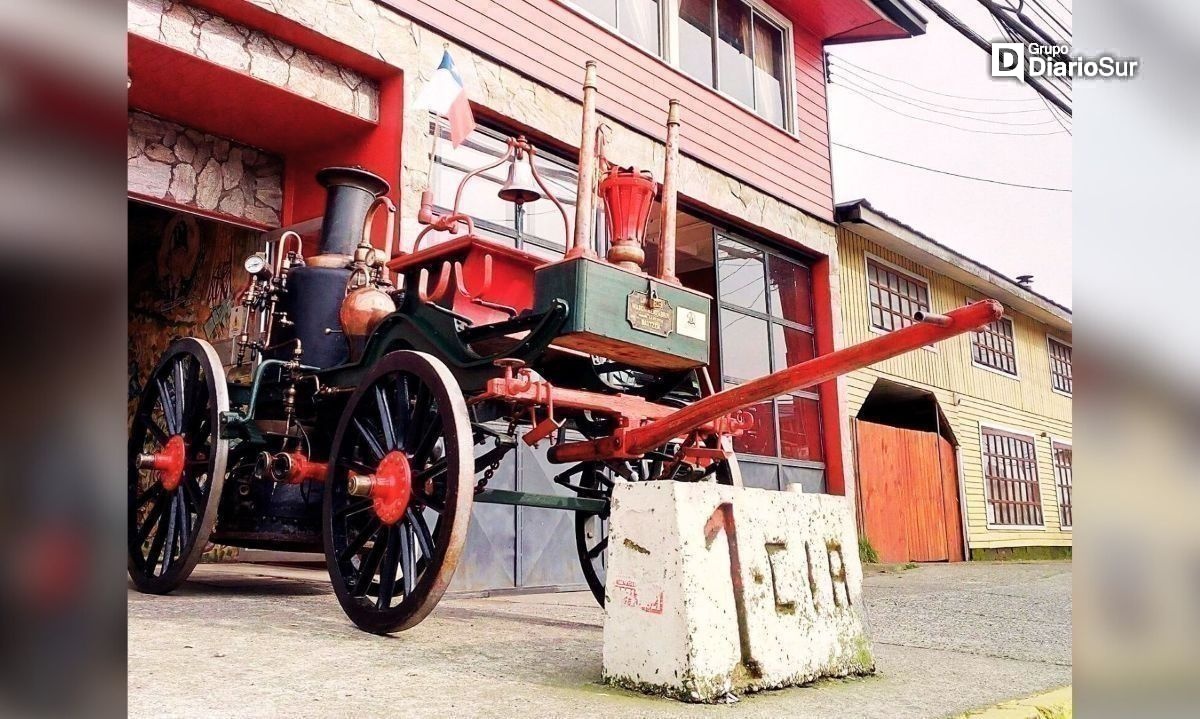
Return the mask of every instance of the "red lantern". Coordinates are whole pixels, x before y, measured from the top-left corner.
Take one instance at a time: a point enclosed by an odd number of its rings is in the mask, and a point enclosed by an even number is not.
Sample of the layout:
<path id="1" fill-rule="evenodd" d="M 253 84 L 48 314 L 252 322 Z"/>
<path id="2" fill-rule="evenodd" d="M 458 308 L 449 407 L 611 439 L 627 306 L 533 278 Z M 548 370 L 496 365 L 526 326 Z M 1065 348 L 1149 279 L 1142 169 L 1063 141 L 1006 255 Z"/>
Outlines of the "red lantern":
<path id="1" fill-rule="evenodd" d="M 609 262 L 632 271 L 640 271 L 645 258 L 643 247 L 650 212 L 657 186 L 649 172 L 630 168 L 621 168 L 613 166 L 598 184 L 597 190 L 604 204 L 611 236 L 611 246 L 607 256 Z"/>

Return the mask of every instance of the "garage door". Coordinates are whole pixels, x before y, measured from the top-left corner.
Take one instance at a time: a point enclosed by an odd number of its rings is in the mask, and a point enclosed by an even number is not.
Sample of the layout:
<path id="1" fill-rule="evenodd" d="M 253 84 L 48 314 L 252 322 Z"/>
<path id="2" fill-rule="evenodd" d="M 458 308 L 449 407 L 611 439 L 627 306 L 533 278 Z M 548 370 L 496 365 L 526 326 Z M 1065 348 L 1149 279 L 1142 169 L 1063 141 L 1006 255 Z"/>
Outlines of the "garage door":
<path id="1" fill-rule="evenodd" d="M 901 562 L 962 561 L 964 557 L 954 446 L 938 433 L 903 429 L 857 420 L 855 424 L 856 450 L 859 484 L 859 504 L 864 531 L 882 562 L 895 563 Z"/>

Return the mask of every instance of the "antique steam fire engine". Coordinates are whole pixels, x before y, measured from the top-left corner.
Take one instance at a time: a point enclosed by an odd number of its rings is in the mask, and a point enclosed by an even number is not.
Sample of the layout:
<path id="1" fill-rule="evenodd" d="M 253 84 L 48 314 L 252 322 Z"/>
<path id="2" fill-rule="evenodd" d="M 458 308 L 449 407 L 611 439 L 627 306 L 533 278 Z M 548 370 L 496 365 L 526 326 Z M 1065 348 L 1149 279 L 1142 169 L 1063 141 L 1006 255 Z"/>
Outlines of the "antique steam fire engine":
<path id="1" fill-rule="evenodd" d="M 467 186 L 478 174 L 512 163 L 500 198 L 517 204 L 549 199 L 570 229 L 568 214 L 535 169 L 535 149 L 521 137 L 508 140 L 506 156 L 463 177 L 452 212 L 435 215 L 427 191 L 418 220 L 426 225 L 408 252 L 393 252 L 395 209 L 384 180 L 360 168 L 327 168 L 316 176 L 328 191 L 319 247 L 307 254 L 300 236 L 290 231 L 245 262 L 252 279 L 240 298 L 244 320 L 230 378 L 212 345 L 194 336 L 174 342 L 154 369 L 135 412 L 129 444 L 129 575 L 142 592 L 167 593 L 186 580 L 209 541 L 244 547 L 324 552 L 337 599 L 350 618 L 364 630 L 381 633 L 412 628 L 434 608 L 450 581 L 463 550 L 473 502 L 555 508 L 575 512 L 577 548 L 584 575 L 601 603 L 609 494 L 615 481 L 712 481 L 741 484 L 730 438 L 751 428 L 747 406 L 973 329 L 998 318 L 1001 306 L 987 300 L 940 315 L 918 316 L 914 325 L 717 393 L 706 375 L 713 298 L 682 286 L 674 273 L 679 107 L 672 101 L 667 121 L 667 154 L 661 187 L 648 173 L 607 163 L 595 115 L 595 64 L 589 63 L 585 81 L 578 193 L 571 244 L 563 259 L 552 262 L 482 238 L 458 205 Z M 565 467 L 555 480 L 569 495 L 540 495 L 488 487 L 492 473 L 519 442 L 550 442 L 549 460 Z M 643 242 L 655 195 L 660 198 L 661 222 L 657 268 L 644 270 Z M 590 246 L 594 196 L 603 200 L 611 246 L 603 259 Z M 387 219 L 386 247 L 372 246 L 372 225 L 381 211 Z M 424 244 L 435 231 L 443 241 Z"/>

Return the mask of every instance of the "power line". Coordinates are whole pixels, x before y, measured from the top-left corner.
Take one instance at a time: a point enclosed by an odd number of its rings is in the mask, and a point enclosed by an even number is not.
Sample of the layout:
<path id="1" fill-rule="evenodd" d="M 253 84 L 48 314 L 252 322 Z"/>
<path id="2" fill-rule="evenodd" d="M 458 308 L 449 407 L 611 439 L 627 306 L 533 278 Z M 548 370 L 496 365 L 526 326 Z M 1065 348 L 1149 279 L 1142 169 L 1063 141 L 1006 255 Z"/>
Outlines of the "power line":
<path id="1" fill-rule="evenodd" d="M 967 128 L 914 115 L 903 112 L 878 101 L 869 94 L 842 82 L 837 82 L 838 86 L 862 97 L 872 103 L 895 114 L 911 119 L 971 133 L 997 135 L 1020 136 L 1043 136 L 1061 134 L 1065 131 L 1061 129 L 1050 132 L 1008 132 L 997 130 L 988 130 Z"/>
<path id="2" fill-rule="evenodd" d="M 834 142 L 833 145 L 839 147 L 868 156 L 885 161 L 913 168 L 963 179 L 1020 188 L 1056 192 L 1071 193 L 1071 188 L 1059 188 L 1015 183 L 1006 181 L 961 174 L 915 164 L 879 155 L 854 147 L 840 143 Z"/>
<path id="3" fill-rule="evenodd" d="M 920 91 L 940 96 L 971 101 L 986 102 L 1029 103 L 1038 102 L 1034 98 L 991 98 L 973 97 L 951 94 L 928 89 L 905 80 L 892 77 L 856 64 L 840 56 L 829 56 L 841 64 L 845 64 L 862 71 L 881 78 L 906 85 Z"/>
<path id="4" fill-rule="evenodd" d="M 922 3 L 941 19 L 967 39 L 986 52 L 991 53 L 991 44 L 935 0 L 921 0 Z M 1048 86 L 1029 74 L 1027 69 L 1024 74 L 1028 84 L 1038 92 L 1068 115 L 1072 115 L 1070 102 L 1059 97 L 1050 90 Z"/>
<path id="5" fill-rule="evenodd" d="M 1014 122 L 1006 120 L 996 120 L 976 117 L 968 114 L 962 114 L 925 107 L 905 99 L 901 96 L 893 96 L 880 93 L 869 87 L 865 87 L 847 79 L 845 75 L 833 75 L 831 81 L 844 87 L 851 88 L 885 97 L 923 110 L 948 117 L 967 119 L 971 121 L 1011 127 L 1032 127 L 1056 124 L 1053 119 L 1034 122 Z M 1041 108 L 1035 112 L 1045 112 Z"/>
<path id="6" fill-rule="evenodd" d="M 840 73 L 849 73 L 856 81 L 866 83 L 882 92 L 889 93 L 899 99 L 901 98 L 932 107 L 974 114 L 991 115 L 1003 115 L 1041 113 L 1047 112 L 1044 106 L 1036 108 L 1013 110 L 979 110 L 937 103 L 907 95 L 884 85 L 847 67 L 832 66 Z M 1038 100 L 1029 100 L 1033 103 Z"/>

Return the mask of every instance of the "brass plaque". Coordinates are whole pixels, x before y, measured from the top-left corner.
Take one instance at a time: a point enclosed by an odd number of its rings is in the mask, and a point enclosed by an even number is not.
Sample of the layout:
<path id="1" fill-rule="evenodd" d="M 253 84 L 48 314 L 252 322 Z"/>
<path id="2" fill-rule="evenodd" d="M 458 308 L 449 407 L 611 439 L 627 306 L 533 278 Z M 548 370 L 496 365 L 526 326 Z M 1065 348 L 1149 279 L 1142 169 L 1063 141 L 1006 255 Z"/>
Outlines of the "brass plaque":
<path id="1" fill-rule="evenodd" d="M 672 333 L 673 319 L 672 306 L 665 299 L 655 298 L 652 302 L 648 301 L 648 295 L 644 292 L 633 292 L 628 296 L 627 305 L 627 320 L 634 329 L 666 337 Z"/>

